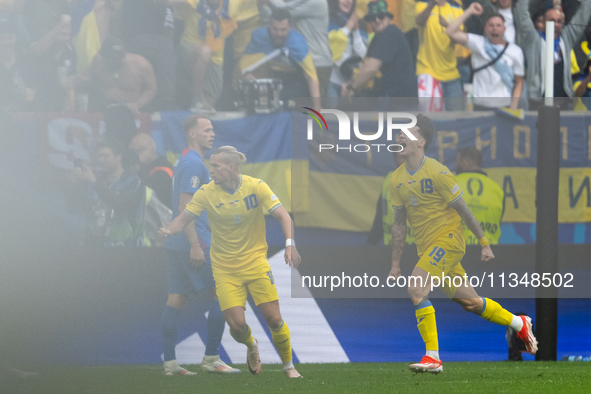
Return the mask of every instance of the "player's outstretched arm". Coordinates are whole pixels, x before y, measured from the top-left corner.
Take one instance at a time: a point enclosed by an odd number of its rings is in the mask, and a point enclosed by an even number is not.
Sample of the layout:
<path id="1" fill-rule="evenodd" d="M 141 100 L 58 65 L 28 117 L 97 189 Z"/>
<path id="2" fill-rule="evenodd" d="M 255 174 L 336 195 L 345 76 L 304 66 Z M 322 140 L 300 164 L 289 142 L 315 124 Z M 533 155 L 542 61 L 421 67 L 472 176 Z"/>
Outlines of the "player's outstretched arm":
<path id="1" fill-rule="evenodd" d="M 488 243 L 488 240 L 486 239 L 478 221 L 472 213 L 462 197 L 461 197 L 450 205 L 454 209 L 455 209 L 464 222 L 468 228 L 480 241 L 482 248 L 481 256 L 481 260 L 486 261 L 493 259 L 494 255 Z"/>
<path id="2" fill-rule="evenodd" d="M 392 267 L 389 276 L 396 278 L 400 277 L 400 261 L 403 251 L 406 239 L 407 213 L 405 208 L 400 208 L 395 210 L 395 218 L 392 227 L 392 241 L 391 241 L 393 249 L 392 254 Z"/>
<path id="3" fill-rule="evenodd" d="M 301 262 L 301 258 L 295 246 L 293 238 L 293 223 L 290 216 L 282 205 L 271 211 L 271 215 L 280 222 L 283 232 L 286 238 L 286 248 L 284 257 L 286 262 L 290 267 L 297 268 Z"/>
<path id="4" fill-rule="evenodd" d="M 185 227 L 189 223 L 194 220 L 194 216 L 193 216 L 185 211 L 182 211 L 179 216 L 176 217 L 167 227 L 159 229 L 159 236 L 163 238 L 167 237 L 169 235 L 173 235 L 181 232 Z"/>

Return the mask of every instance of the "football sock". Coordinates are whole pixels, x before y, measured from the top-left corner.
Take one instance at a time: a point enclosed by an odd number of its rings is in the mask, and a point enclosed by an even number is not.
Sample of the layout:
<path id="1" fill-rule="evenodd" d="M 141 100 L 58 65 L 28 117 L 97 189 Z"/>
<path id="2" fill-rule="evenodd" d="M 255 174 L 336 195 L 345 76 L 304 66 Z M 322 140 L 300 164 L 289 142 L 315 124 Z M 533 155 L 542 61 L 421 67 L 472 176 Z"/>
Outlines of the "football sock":
<path id="1" fill-rule="evenodd" d="M 430 301 L 424 301 L 414 307 L 417 320 L 417 327 L 426 346 L 426 351 L 438 351 L 438 342 L 437 329 L 435 315 L 435 311 Z"/>
<path id="2" fill-rule="evenodd" d="M 244 344 L 249 348 L 253 347 L 254 340 L 251 329 L 248 325 L 246 325 L 246 329 L 241 333 L 236 334 L 232 329 L 230 329 L 230 333 L 235 340 L 240 343 Z"/>
<path id="3" fill-rule="evenodd" d="M 219 354 L 219 346 L 221 342 L 225 326 L 225 319 L 220 307 L 218 300 L 214 300 L 211 302 L 207 320 L 207 337 L 205 353 L 206 356 L 213 356 Z"/>
<path id="4" fill-rule="evenodd" d="M 437 351 L 426 351 L 426 355 L 430 357 L 431 357 L 436 360 L 440 360 L 439 356 L 439 352 Z"/>
<path id="5" fill-rule="evenodd" d="M 483 301 L 483 308 L 480 316 L 485 319 L 491 322 L 504 326 L 509 326 L 513 321 L 513 314 L 501 307 L 502 306 L 493 300 L 486 298 L 482 297 Z"/>
<path id="6" fill-rule="evenodd" d="M 509 325 L 509 327 L 513 329 L 515 332 L 519 332 L 522 330 L 523 326 L 523 321 L 520 316 L 514 315 L 513 314 L 512 321 Z"/>
<path id="7" fill-rule="evenodd" d="M 175 349 L 177 338 L 180 310 L 172 307 L 170 305 L 166 305 L 162 317 L 162 329 L 164 353 L 164 361 L 176 360 Z"/>
<path id="8" fill-rule="evenodd" d="M 283 369 L 284 371 L 289 369 L 291 368 L 295 368 L 293 364 L 293 361 L 291 360 L 287 362 L 283 362 Z"/>
<path id="9" fill-rule="evenodd" d="M 277 350 L 283 363 L 290 362 L 292 359 L 292 353 L 289 328 L 286 323 L 283 321 L 280 327 L 276 330 L 272 329 L 270 330 L 272 335 L 273 343 Z"/>

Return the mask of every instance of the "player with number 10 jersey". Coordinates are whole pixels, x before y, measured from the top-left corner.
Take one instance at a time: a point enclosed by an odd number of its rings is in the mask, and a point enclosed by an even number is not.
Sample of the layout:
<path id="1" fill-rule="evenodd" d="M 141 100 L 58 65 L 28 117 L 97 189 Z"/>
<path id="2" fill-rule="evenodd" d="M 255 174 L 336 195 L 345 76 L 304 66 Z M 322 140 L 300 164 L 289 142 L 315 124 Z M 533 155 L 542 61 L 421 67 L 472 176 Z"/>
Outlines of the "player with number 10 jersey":
<path id="1" fill-rule="evenodd" d="M 207 212 L 212 233 L 211 256 L 213 274 L 216 284 L 216 292 L 223 312 L 230 329 L 230 333 L 236 341 L 247 345 L 247 364 L 251 373 L 257 375 L 261 369 L 257 342 L 245 320 L 245 310 L 248 292 L 252 296 L 255 303 L 260 309 L 270 329 L 274 344 L 281 358 L 285 375 L 290 378 L 297 378 L 301 375 L 295 370 L 292 361 L 291 339 L 288 327 L 281 316 L 275 282 L 266 256 L 267 250 L 264 209 L 268 210 L 272 216 L 280 222 L 283 232 L 286 237 L 285 262 L 296 269 L 301 260 L 292 237 L 292 222 L 288 213 L 266 183 L 262 180 L 239 174 L 238 166 L 246 160 L 244 155 L 231 146 L 223 146 L 213 152 L 210 159 L 210 173 L 213 181 L 199 188 L 183 212 L 166 228 L 160 230 L 160 235 L 170 235 L 180 232 L 189 222 L 203 213 Z"/>
<path id="2" fill-rule="evenodd" d="M 213 271 L 219 273 L 225 272 L 234 274 L 246 270 L 254 269 L 256 265 L 262 264 L 268 266 L 265 259 L 267 251 L 265 220 L 261 212 L 263 208 L 271 212 L 282 205 L 278 198 L 264 181 L 241 174 L 239 186 L 234 193 L 228 193 L 213 182 L 203 185 L 195 194 L 193 198 L 186 208 L 187 212 L 197 217 L 206 210 L 211 224 L 212 238 L 211 252 Z"/>

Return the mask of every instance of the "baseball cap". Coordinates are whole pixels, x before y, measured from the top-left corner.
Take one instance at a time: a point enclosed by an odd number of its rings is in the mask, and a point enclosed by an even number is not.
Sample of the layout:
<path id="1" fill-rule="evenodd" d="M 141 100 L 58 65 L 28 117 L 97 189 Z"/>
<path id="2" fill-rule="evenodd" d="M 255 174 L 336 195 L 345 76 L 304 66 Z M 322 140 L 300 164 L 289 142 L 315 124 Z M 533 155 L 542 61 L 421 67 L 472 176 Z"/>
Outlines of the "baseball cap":
<path id="1" fill-rule="evenodd" d="M 364 19 L 367 22 L 371 22 L 376 20 L 374 19 L 382 19 L 386 16 L 393 19 L 393 15 L 388 10 L 388 6 L 385 0 L 378 0 L 376 1 L 372 1 L 368 3 L 368 11 Z"/>

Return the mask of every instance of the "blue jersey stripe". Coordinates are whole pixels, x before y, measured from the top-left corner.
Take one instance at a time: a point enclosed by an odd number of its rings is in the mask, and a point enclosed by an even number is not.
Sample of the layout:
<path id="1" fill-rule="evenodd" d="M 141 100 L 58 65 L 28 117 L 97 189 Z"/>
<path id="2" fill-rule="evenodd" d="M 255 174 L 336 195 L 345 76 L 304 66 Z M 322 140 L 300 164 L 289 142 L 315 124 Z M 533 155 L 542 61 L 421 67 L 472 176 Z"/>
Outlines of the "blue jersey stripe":
<path id="1" fill-rule="evenodd" d="M 269 212 L 271 212 L 282 205 L 283 204 L 279 203 L 277 204 L 271 208 L 270 207 Z"/>

